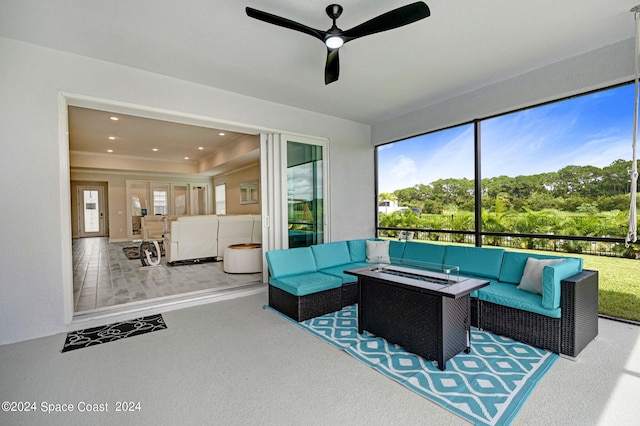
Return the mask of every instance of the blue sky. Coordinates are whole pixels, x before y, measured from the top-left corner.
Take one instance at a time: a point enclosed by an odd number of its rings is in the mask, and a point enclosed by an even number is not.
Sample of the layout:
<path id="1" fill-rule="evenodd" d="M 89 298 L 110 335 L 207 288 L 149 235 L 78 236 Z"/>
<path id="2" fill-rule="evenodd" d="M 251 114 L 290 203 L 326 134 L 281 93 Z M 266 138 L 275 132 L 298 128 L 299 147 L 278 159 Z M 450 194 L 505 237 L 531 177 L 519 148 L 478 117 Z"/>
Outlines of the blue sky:
<path id="1" fill-rule="evenodd" d="M 632 160 L 633 109 L 634 85 L 625 86 L 575 98 L 482 121 L 482 177 L 530 175 L 558 170 L 568 165 L 591 165 L 603 168 L 618 159 Z M 379 192 L 391 192 L 420 183 L 427 184 L 442 178 L 464 178 L 473 179 L 473 125 L 465 125 L 386 145 L 378 149 Z"/>

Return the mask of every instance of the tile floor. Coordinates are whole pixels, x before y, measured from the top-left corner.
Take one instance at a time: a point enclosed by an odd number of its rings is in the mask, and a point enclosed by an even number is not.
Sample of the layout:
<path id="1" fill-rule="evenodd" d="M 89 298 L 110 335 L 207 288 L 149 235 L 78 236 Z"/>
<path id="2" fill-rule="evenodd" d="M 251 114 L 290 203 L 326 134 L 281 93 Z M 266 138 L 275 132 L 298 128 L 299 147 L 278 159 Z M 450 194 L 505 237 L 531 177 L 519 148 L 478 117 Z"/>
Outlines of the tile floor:
<path id="1" fill-rule="evenodd" d="M 108 238 L 88 238 L 74 239 L 72 243 L 73 260 L 74 312 L 85 312 L 111 306 L 204 290 L 227 290 L 231 288 L 262 282 L 262 274 L 230 274 L 223 272 L 223 262 L 210 262 L 190 265 L 168 266 L 163 256 L 160 266 L 143 269 L 140 260 L 128 260 L 122 249 L 137 245 L 132 242 L 109 243 Z"/>

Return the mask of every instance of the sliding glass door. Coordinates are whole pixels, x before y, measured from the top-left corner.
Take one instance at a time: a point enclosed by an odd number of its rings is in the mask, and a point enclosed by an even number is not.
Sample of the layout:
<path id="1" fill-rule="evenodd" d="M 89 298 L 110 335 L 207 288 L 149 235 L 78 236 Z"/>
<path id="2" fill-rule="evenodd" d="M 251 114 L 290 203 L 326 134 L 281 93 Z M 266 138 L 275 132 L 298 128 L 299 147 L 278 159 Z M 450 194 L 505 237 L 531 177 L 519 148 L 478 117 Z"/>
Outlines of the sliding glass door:
<path id="1" fill-rule="evenodd" d="M 330 222 L 328 216 L 329 209 L 328 164 L 328 140 L 304 136 L 283 134 L 263 134 L 261 138 L 261 197 L 264 220 L 263 237 L 263 249 L 268 250 L 301 247 L 327 242 Z"/>
<path id="2" fill-rule="evenodd" d="M 300 142 L 293 140 L 287 140 L 287 205 L 288 235 L 289 247 L 303 247 L 324 242 L 324 175 L 323 146 Z"/>

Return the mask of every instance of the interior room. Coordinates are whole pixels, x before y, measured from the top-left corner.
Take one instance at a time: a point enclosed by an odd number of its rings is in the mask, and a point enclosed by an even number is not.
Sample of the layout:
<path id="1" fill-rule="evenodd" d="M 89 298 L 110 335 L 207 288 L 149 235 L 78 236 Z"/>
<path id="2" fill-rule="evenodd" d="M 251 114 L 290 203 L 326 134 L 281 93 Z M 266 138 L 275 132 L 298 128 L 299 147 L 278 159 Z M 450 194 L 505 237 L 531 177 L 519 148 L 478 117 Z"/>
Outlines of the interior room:
<path id="1" fill-rule="evenodd" d="M 287 0 L 184 0 L 79 2 L 75 0 L 3 0 L 0 10 L 0 193 L 4 202 L 0 227 L 0 358 L 3 401 L 33 401 L 39 413 L 0 411 L 0 423 L 103 424 L 366 424 L 466 424 L 470 421 L 435 405 L 265 307 L 268 302 L 266 262 L 263 258 L 259 284 L 242 283 L 237 291 L 197 289 L 188 297 L 160 294 L 160 285 L 135 277 L 141 285 L 121 297 L 123 308 L 88 306 L 101 298 L 96 290 L 83 299 L 74 284 L 74 241 L 99 239 L 120 256 L 137 239 L 158 240 L 156 233 L 144 238 L 143 218 L 168 215 L 205 216 L 216 214 L 221 193 L 226 194 L 225 216 L 256 215 L 263 253 L 297 245 L 375 238 L 377 222 L 376 146 L 536 105 L 634 81 L 635 0 L 538 1 L 534 2 L 429 0 L 416 5 L 408 1 L 368 2 L 345 0 L 338 5 Z M 634 396 L 640 392 L 639 337 L 637 326 L 598 318 L 599 334 L 576 360 L 559 357 L 531 393 L 513 424 L 633 424 L 640 416 Z M 73 333 L 160 315 L 164 330 L 62 353 L 66 338 Z M 153 139 L 130 141 L 115 130 L 129 120 L 167 125 Z M 422 19 L 399 22 L 405 13 L 393 14 L 391 29 L 377 32 L 387 13 L 412 4 Z M 314 180 L 311 188 L 291 190 L 298 180 L 288 167 L 304 165 Z M 205 137 L 193 145 L 171 133 L 185 125 Z M 44 413 L 50 402 L 60 412 L 71 403 L 75 413 Z M 74 130 L 74 115 L 85 114 L 86 129 Z M 189 271 L 164 265 L 143 273 Z M 114 413 L 116 401 L 126 402 L 132 413 Z M 137 127 L 145 138 L 158 129 L 155 125 Z M 144 302 L 146 289 L 157 296 L 152 304 Z M 140 273 L 141 260 L 124 259 Z M 224 262 L 185 266 L 209 268 Z M 87 227 L 84 218 L 93 214 L 96 220 Z M 96 289 L 101 275 L 93 268 Z M 209 282 L 218 271 L 206 271 Z"/>
<path id="2" fill-rule="evenodd" d="M 71 191 L 71 218 L 74 277 L 74 315 L 85 315 L 94 311 L 113 310 L 132 303 L 149 304 L 152 300 L 182 297 L 188 294 L 218 293 L 261 283 L 262 277 L 258 270 L 252 273 L 230 274 L 223 269 L 222 255 L 210 258 L 181 259 L 178 266 L 175 258 L 171 263 L 162 254 L 156 267 L 149 266 L 147 260 L 141 261 L 139 247 L 141 241 L 158 241 L 161 253 L 165 251 L 164 240 L 177 218 L 183 216 L 227 215 L 231 216 L 260 215 L 259 191 L 260 169 L 259 136 L 100 110 L 68 106 Z M 246 240 L 239 239 L 228 243 L 240 243 Z"/>

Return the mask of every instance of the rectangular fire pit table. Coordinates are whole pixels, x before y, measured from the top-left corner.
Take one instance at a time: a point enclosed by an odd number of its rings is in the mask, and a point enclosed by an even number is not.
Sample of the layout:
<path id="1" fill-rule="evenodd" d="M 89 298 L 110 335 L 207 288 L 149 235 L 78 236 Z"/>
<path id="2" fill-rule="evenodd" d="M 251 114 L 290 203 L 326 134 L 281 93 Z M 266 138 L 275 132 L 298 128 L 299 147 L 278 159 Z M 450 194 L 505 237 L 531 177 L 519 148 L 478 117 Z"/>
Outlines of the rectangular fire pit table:
<path id="1" fill-rule="evenodd" d="M 361 335 L 365 330 L 426 359 L 436 361 L 440 370 L 445 370 L 446 362 L 461 351 L 470 352 L 470 293 L 489 284 L 488 281 L 457 276 L 457 267 L 444 267 L 420 269 L 392 265 L 380 264 L 344 271 L 358 278 L 359 301 L 358 306 L 358 331 Z"/>

